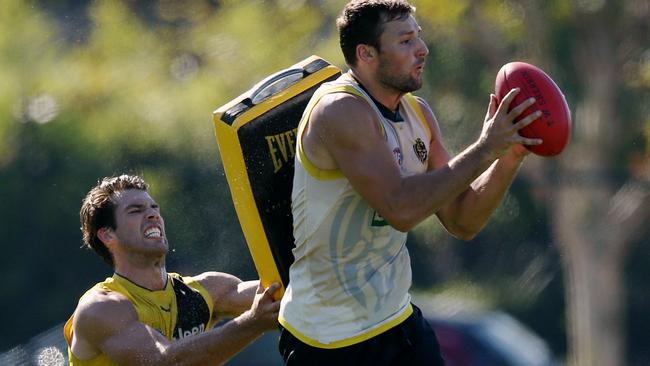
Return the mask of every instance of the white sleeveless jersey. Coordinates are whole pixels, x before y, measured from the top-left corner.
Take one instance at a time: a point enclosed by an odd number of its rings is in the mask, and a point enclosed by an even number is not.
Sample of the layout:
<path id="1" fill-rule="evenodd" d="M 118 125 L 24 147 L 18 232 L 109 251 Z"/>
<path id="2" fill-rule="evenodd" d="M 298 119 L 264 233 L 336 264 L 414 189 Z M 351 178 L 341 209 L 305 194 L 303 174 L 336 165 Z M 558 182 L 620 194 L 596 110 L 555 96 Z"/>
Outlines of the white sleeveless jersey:
<path id="1" fill-rule="evenodd" d="M 334 93 L 349 93 L 366 100 L 372 107 L 383 130 L 387 148 L 391 150 L 404 174 L 422 173 L 427 170 L 428 149 L 431 133 L 416 98 L 409 94 L 402 97 L 399 108 L 404 121 L 395 123 L 384 118 L 372 100 L 348 73 L 338 79 L 322 85 L 315 93 L 305 110 L 299 126 L 292 199 L 295 245 L 293 252 L 295 261 L 290 268 L 288 286 L 282 300 L 279 320 L 282 325 L 301 341 L 319 348 L 338 348 L 361 342 L 385 331 L 402 322 L 412 313 L 409 291 L 411 283 L 410 259 L 405 244 L 407 234 L 394 230 L 355 190 L 339 170 L 318 170 L 307 158 L 302 147 L 302 135 L 314 107 L 323 95 Z"/>

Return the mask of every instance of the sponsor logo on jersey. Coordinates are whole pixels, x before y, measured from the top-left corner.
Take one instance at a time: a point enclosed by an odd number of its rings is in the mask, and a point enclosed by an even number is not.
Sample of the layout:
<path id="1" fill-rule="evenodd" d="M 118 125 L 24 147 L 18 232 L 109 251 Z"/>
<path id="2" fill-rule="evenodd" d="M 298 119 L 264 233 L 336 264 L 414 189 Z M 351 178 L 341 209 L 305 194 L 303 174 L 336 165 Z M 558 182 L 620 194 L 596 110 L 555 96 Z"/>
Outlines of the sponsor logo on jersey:
<path id="1" fill-rule="evenodd" d="M 172 277 L 172 284 L 176 298 L 176 322 L 172 336 L 173 339 L 181 339 L 189 336 L 193 336 L 201 333 L 205 331 L 210 321 L 210 312 L 209 307 L 206 301 L 198 291 L 190 287 L 180 278 Z"/>
<path id="2" fill-rule="evenodd" d="M 375 211 L 371 222 L 371 226 L 380 227 L 389 225 L 387 221 L 378 213 Z"/>
<path id="3" fill-rule="evenodd" d="M 181 339 L 186 337 L 191 336 L 197 335 L 204 332 L 205 328 L 205 324 L 200 324 L 197 326 L 195 326 L 188 330 L 185 330 L 179 326 L 177 330 L 178 338 L 179 339 Z"/>
<path id="4" fill-rule="evenodd" d="M 393 153 L 398 164 L 399 165 L 401 166 L 403 162 L 403 157 L 401 151 L 399 147 L 395 147 L 393 150 Z"/>

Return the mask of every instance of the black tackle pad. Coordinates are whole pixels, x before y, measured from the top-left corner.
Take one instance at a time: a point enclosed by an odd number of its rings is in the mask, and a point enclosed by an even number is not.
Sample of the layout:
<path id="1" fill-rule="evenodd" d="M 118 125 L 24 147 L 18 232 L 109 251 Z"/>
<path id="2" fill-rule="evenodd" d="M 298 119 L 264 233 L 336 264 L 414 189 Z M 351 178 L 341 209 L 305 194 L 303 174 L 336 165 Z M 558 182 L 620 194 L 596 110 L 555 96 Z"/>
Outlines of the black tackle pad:
<path id="1" fill-rule="evenodd" d="M 289 280 L 289 267 L 293 261 L 292 250 L 294 246 L 291 200 L 297 128 L 303 112 L 313 93 L 322 83 L 336 79 L 341 74 L 341 70 L 318 56 L 312 56 L 292 66 L 267 77 L 252 88 L 215 111 L 213 117 L 217 142 L 235 208 L 250 252 L 263 286 L 267 286 L 272 282 L 280 282 L 283 286 L 277 297 L 282 295 Z"/>

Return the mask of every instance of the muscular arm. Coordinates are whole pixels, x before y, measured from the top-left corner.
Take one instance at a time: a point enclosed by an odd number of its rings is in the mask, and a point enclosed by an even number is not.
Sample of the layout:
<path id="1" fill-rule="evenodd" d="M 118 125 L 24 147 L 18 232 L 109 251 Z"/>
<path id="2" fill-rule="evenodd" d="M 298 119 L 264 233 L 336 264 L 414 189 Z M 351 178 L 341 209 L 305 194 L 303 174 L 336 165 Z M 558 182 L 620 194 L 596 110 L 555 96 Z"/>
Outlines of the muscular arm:
<path id="1" fill-rule="evenodd" d="M 75 313 L 73 324 L 73 338 L 72 349 L 76 356 L 83 359 L 91 358 L 101 352 L 105 353 L 114 362 L 121 365 L 220 365 L 226 361 L 256 338 L 264 331 L 274 327 L 279 303 L 272 300 L 272 293 L 278 286 L 263 291 L 259 290 L 251 308 L 222 326 L 192 337 L 187 337 L 171 342 L 156 330 L 140 322 L 130 302 L 119 294 L 98 294 L 81 302 Z"/>
<path id="2" fill-rule="evenodd" d="M 514 145 L 503 155 L 494 162 L 459 195 L 448 204 L 443 207 L 436 213 L 440 221 L 450 233 L 459 238 L 467 240 L 476 235 L 484 226 L 493 212 L 499 205 L 513 180 L 528 151 L 522 145 Z M 430 125 L 433 137 L 431 143 L 429 165 L 429 170 L 434 170 L 446 165 L 450 158 L 441 141 L 439 128 L 436 118 L 428 106 L 424 101 L 419 100 L 422 109 Z M 486 118 L 490 118 L 495 114 L 496 105 L 491 103 L 489 108 L 493 108 Z"/>
<path id="3" fill-rule="evenodd" d="M 447 210 L 441 210 L 438 216 L 452 234 L 462 239 L 468 240 L 474 237 L 485 225 L 494 211 L 500 204 L 505 194 L 513 181 L 526 153 L 515 151 L 519 150 L 513 147 L 511 152 L 500 158 L 495 162 L 471 184 L 471 186 L 450 205 Z"/>
<path id="4" fill-rule="evenodd" d="M 259 284 L 259 280 L 249 281 L 242 281 L 235 276 L 221 272 L 206 272 L 194 277 L 211 294 L 214 303 L 215 315 L 226 316 L 236 316 L 250 308 L 256 294 L 256 291 Z"/>
<path id="5" fill-rule="evenodd" d="M 504 100 L 498 111 L 494 111 L 494 118 L 486 122 L 480 138 L 458 155 L 450 160 L 447 156 L 436 167 L 425 174 L 403 175 L 386 145 L 375 116 L 366 102 L 350 95 L 336 94 L 324 97 L 314 110 L 309 127 L 303 141 L 308 157 L 321 167 L 339 168 L 359 193 L 397 230 L 407 231 L 427 217 L 444 209 L 466 191 L 471 184 L 514 144 L 523 143 L 534 144 L 538 141 L 522 138 L 516 131 L 533 121 L 532 116 L 513 125 L 512 121 L 524 110 L 515 108 L 511 113 L 506 112 L 515 94 L 511 93 Z"/>

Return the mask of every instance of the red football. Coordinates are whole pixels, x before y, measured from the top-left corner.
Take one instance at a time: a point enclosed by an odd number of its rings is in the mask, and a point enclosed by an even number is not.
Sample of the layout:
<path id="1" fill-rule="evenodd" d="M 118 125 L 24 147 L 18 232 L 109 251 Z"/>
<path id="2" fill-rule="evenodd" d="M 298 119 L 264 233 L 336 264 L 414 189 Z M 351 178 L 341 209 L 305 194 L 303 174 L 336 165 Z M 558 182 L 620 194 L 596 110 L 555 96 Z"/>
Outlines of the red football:
<path id="1" fill-rule="evenodd" d="M 532 96 L 537 101 L 518 118 L 520 119 L 536 110 L 540 110 L 543 115 L 519 131 L 521 136 L 533 138 L 541 138 L 544 142 L 540 145 L 525 146 L 534 153 L 543 156 L 552 156 L 560 154 L 568 143 L 571 133 L 571 114 L 564 95 L 556 84 L 546 73 L 536 66 L 522 62 L 511 62 L 502 66 L 496 77 L 495 92 L 500 102 L 512 88 L 519 87 L 521 90 L 510 106 L 514 107 Z"/>

